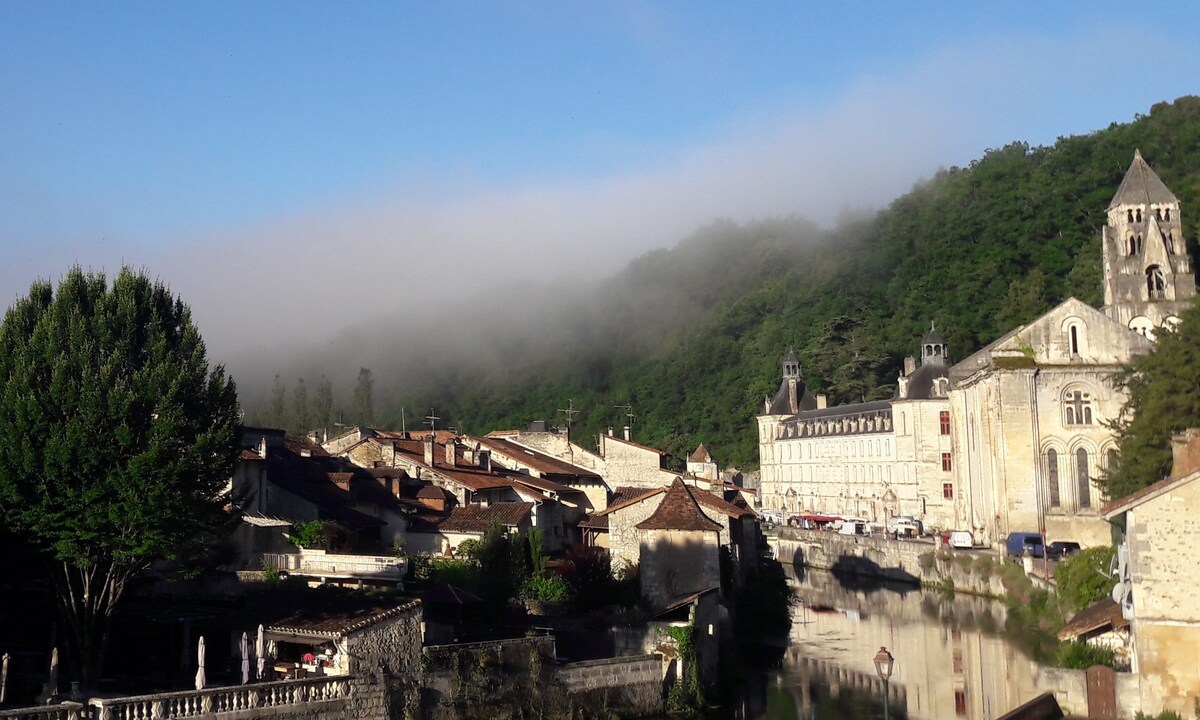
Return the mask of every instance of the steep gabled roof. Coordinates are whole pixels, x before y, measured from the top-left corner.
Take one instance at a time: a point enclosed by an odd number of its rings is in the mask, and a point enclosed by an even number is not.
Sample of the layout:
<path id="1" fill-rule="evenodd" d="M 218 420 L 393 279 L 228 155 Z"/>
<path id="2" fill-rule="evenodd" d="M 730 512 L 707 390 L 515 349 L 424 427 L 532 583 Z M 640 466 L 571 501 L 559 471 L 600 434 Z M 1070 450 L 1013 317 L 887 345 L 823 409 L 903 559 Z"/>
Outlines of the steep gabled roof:
<path id="1" fill-rule="evenodd" d="M 677 477 L 654 512 L 645 520 L 635 527 L 641 530 L 670 530 L 719 532 L 723 527 L 705 515 L 689 488 Z"/>
<path id="2" fill-rule="evenodd" d="M 1178 200 L 1143 158 L 1139 150 L 1135 150 L 1134 158 L 1108 208 L 1110 210 L 1122 205 L 1178 204 Z"/>
<path id="3" fill-rule="evenodd" d="M 1175 489 L 1200 478 L 1200 470 L 1189 473 L 1165 478 L 1124 497 L 1104 505 L 1100 510 L 1100 514 L 1107 520 L 1113 520 L 1116 516 Z"/>
<path id="4" fill-rule="evenodd" d="M 701 443 L 692 454 L 688 456 L 688 462 L 707 463 L 713 462 L 711 455 L 703 443 Z"/>

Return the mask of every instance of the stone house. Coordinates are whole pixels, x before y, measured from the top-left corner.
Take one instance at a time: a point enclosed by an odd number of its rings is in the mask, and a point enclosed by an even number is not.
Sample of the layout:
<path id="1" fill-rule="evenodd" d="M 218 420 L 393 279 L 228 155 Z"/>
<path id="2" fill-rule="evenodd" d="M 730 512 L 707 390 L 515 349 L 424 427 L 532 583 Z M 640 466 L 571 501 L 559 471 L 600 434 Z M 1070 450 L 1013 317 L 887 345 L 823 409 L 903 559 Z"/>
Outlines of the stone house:
<path id="1" fill-rule="evenodd" d="M 684 599 L 720 586 L 720 533 L 722 526 L 703 513 L 695 496 L 680 479 L 676 479 L 651 514 L 635 526 L 639 542 L 640 574 L 643 597 L 652 608 L 666 608 Z"/>
<path id="2" fill-rule="evenodd" d="M 518 502 L 505 502 L 485 506 L 476 504 L 455 507 L 447 515 L 423 513 L 416 516 L 410 525 L 408 537 L 408 551 L 414 553 L 446 554 L 455 552 L 465 540 L 479 540 L 493 523 L 498 523 L 510 534 L 524 534 L 535 525 L 532 515 L 535 507 L 534 503 Z"/>
<path id="3" fill-rule="evenodd" d="M 1139 678 L 1140 707 L 1151 715 L 1167 709 L 1189 716 L 1200 693 L 1200 677 L 1195 670 L 1200 654 L 1200 597 L 1195 590 L 1200 581 L 1200 570 L 1193 552 L 1200 544 L 1200 521 L 1195 510 L 1200 504 L 1200 430 L 1193 429 L 1175 438 L 1172 475 L 1154 484 L 1102 508 L 1103 517 L 1114 525 L 1121 539 L 1118 547 L 1119 581 L 1113 596 L 1120 604 L 1124 618 L 1131 622 L 1133 653 L 1130 670 Z"/>
<path id="4" fill-rule="evenodd" d="M 600 455 L 603 459 L 603 476 L 610 487 L 636 487 L 652 489 L 668 486 L 677 475 L 666 467 L 666 455 L 660 450 L 633 442 L 629 437 L 629 431 L 626 427 L 625 438 L 614 437 L 611 432 L 599 435 L 599 447 Z"/>
<path id="5" fill-rule="evenodd" d="M 558 551 L 576 540 L 578 522 L 583 516 L 588 499 L 584 491 L 521 469 L 509 469 L 493 460 L 492 451 L 481 444 L 464 442 L 454 435 L 439 443 L 432 433 L 418 440 L 401 433 L 363 429 L 361 439 L 342 448 L 341 453 L 355 464 L 376 472 L 383 469 L 402 470 L 413 482 L 412 497 L 424 506 L 422 527 L 427 535 L 431 516 L 439 514 L 444 519 L 460 507 L 515 503 L 533 505 L 528 517 L 532 525 L 542 531 L 546 550 Z M 440 498 L 417 498 L 425 487 L 435 487 L 445 494 Z M 433 510 L 432 504 L 441 501 L 441 512 Z"/>
<path id="6" fill-rule="evenodd" d="M 488 436 L 481 438 L 466 437 L 464 442 L 476 453 L 489 452 L 492 464 L 529 477 L 550 481 L 575 491 L 562 499 L 585 512 L 591 512 L 605 507 L 609 488 L 599 473 L 587 468 L 565 461 L 536 449 L 526 447 L 506 438 Z"/>
<path id="7" fill-rule="evenodd" d="M 287 436 L 283 431 L 248 427 L 242 430 L 243 449 L 231 480 L 231 489 L 245 520 L 236 533 L 243 567 L 261 567 L 260 555 L 295 550 L 280 539 L 290 523 L 323 520 L 335 522 L 348 533 L 346 549 L 359 552 L 386 551 L 403 543 L 408 518 L 418 507 L 396 496 L 393 491 L 401 481 L 401 473 L 371 473 L 327 454 L 320 445 L 305 438 Z"/>

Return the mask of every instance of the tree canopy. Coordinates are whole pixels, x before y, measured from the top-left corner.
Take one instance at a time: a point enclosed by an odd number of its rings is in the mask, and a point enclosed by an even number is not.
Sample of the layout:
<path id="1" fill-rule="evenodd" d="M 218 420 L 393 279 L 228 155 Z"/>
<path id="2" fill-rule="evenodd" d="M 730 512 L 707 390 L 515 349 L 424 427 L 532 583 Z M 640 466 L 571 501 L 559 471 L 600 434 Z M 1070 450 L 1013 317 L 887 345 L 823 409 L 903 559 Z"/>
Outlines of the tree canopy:
<path id="1" fill-rule="evenodd" d="M 1181 322 L 1174 331 L 1160 331 L 1153 352 L 1136 358 L 1116 380 L 1129 393 L 1121 418 L 1114 423 L 1118 444 L 1118 461 L 1099 481 L 1109 498 L 1118 499 L 1166 477 L 1171 471 L 1172 458 L 1171 437 L 1187 428 L 1200 426 L 1200 304 L 1194 303 L 1180 316 Z"/>
<path id="2" fill-rule="evenodd" d="M 104 275 L 72 268 L 56 287 L 40 280 L 7 311 L 0 326 L 0 523 L 20 534 L 49 561 L 72 652 L 86 683 L 94 681 L 101 667 L 112 613 L 129 579 L 158 559 L 184 559 L 210 544 L 228 525 L 226 486 L 237 456 L 238 405 L 235 386 L 220 367 L 209 370 L 205 347 L 186 307 L 162 284 L 126 267 L 110 287 Z"/>

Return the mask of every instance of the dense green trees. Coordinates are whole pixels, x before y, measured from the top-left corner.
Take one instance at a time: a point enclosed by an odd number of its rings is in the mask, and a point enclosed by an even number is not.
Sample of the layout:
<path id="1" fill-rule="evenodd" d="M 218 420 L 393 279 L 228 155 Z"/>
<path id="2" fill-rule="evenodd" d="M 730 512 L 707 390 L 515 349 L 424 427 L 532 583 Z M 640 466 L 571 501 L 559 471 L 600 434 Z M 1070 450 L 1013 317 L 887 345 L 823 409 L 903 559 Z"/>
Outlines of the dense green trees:
<path id="1" fill-rule="evenodd" d="M 1120 498 L 1165 477 L 1170 473 L 1172 459 L 1171 436 L 1188 428 L 1200 426 L 1200 305 L 1194 304 L 1180 316 L 1182 320 L 1175 332 L 1160 332 L 1153 352 L 1136 358 L 1129 368 L 1117 378 L 1129 395 L 1122 418 L 1114 423 L 1117 434 L 1119 453 L 1117 464 L 1098 480 L 1110 499 Z"/>
<path id="2" fill-rule="evenodd" d="M 104 275 L 72 269 L 56 288 L 39 281 L 8 310 L 0 327 L 0 525 L 21 534 L 49 563 L 67 633 L 70 654 L 81 669 L 85 684 L 92 687 L 101 668 L 113 612 L 129 580 L 156 559 L 189 559 L 227 531 L 226 488 L 237 455 L 238 406 L 235 387 L 220 367 L 210 370 L 203 343 L 187 309 L 165 286 L 129 269 L 122 270 L 110 287 Z"/>
<path id="3" fill-rule="evenodd" d="M 1100 235 L 1108 205 L 1138 147 L 1181 201 L 1187 230 L 1200 214 L 1200 97 L 1188 97 L 1154 106 L 1148 115 L 1087 135 L 1063 138 L 1047 148 L 1015 143 L 989 151 L 968 166 L 943 169 L 877 214 L 824 229 L 799 218 L 783 218 L 739 225 L 717 221 L 671 249 L 651 252 L 593 290 L 575 286 L 565 297 L 529 305 L 524 314 L 537 317 L 536 331 L 520 323 L 489 322 L 472 351 L 444 352 L 398 368 L 375 367 L 379 396 L 375 422 L 383 427 L 399 427 L 401 407 L 436 407 L 446 423 L 479 433 L 500 427 L 522 427 L 535 418 L 553 421 L 570 397 L 581 412 L 573 424 L 573 436 L 585 443 L 607 427 L 625 424 L 617 405 L 632 404 L 636 416 L 635 439 L 664 449 L 680 460 L 702 440 L 721 463 L 746 467 L 758 464 L 753 417 L 779 382 L 779 362 L 790 344 L 799 353 L 809 385 L 839 403 L 890 396 L 897 373 L 933 320 L 949 341 L 952 358 L 959 359 L 1071 295 L 1096 306 L 1101 302 Z M 427 353 L 442 340 L 433 332 L 419 346 Z"/>

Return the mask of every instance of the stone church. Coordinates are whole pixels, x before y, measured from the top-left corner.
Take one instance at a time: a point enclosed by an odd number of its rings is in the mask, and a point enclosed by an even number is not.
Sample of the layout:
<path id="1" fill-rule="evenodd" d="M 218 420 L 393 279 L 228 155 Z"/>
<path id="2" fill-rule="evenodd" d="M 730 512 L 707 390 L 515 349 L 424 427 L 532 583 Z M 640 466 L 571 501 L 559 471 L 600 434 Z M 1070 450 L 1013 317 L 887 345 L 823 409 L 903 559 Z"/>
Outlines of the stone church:
<path id="1" fill-rule="evenodd" d="M 977 544 L 999 544 L 1008 532 L 1045 530 L 1048 539 L 1076 540 L 1086 545 L 1109 543 L 1109 529 L 1097 511 L 1103 503 L 1095 483 L 1115 453 L 1115 438 L 1105 423 L 1117 417 L 1126 398 L 1110 384 L 1113 374 L 1138 354 L 1150 351 L 1156 330 L 1173 323 L 1195 293 L 1195 281 L 1185 251 L 1179 201 L 1137 152 L 1110 205 L 1102 235 L 1104 306 L 1098 310 L 1072 297 L 1026 325 L 1016 328 L 951 367 L 943 338 L 933 330 L 922 342 L 920 369 L 907 363 L 893 400 L 832 407 L 806 391 L 798 359 L 789 352 L 780 389 L 758 418 L 764 507 L 795 513 L 807 511 L 861 516 L 876 522 L 896 514 L 914 515 L 930 528 L 971 530 Z"/>

